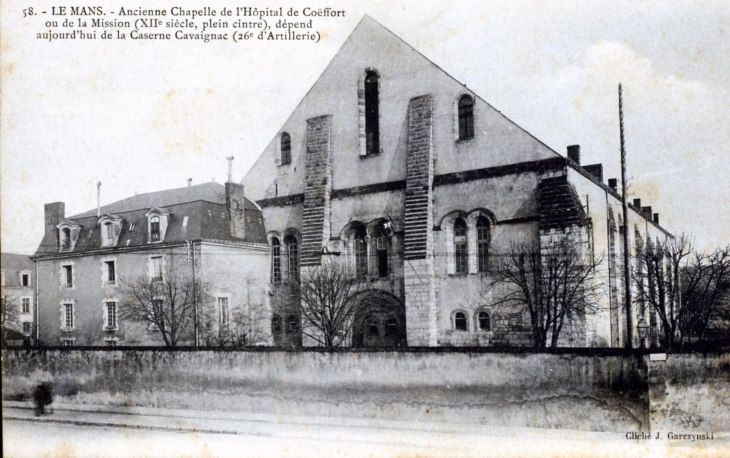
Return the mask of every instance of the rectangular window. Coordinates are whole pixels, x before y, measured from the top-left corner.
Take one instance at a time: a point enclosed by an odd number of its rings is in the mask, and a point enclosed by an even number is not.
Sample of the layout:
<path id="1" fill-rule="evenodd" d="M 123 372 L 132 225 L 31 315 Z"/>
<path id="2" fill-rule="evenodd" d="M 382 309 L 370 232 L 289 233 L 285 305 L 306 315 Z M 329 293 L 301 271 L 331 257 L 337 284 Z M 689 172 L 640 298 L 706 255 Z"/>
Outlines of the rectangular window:
<path id="1" fill-rule="evenodd" d="M 105 343 L 106 346 L 109 347 L 115 347 L 117 346 L 117 342 L 114 340 L 106 340 Z"/>
<path id="2" fill-rule="evenodd" d="M 31 333 L 32 322 L 23 322 L 23 333 L 27 335 Z"/>
<path id="3" fill-rule="evenodd" d="M 106 261 L 105 264 L 107 280 L 106 283 L 112 285 L 114 285 L 116 280 L 115 279 L 116 275 L 115 274 L 115 261 Z"/>
<path id="4" fill-rule="evenodd" d="M 22 314 L 26 314 L 30 313 L 30 298 L 26 297 L 25 297 L 21 299 L 22 309 Z"/>
<path id="5" fill-rule="evenodd" d="M 63 343 L 64 343 L 63 346 L 66 347 L 73 347 L 74 345 L 74 341 L 72 340 L 64 340 Z"/>
<path id="6" fill-rule="evenodd" d="M 117 329 L 117 310 L 115 302 L 107 302 L 106 307 L 107 327 L 111 329 Z"/>
<path id="7" fill-rule="evenodd" d="M 65 266 L 63 266 L 64 272 L 64 274 L 65 286 L 70 288 L 73 287 L 73 266 L 69 265 Z"/>
<path id="8" fill-rule="evenodd" d="M 377 256 L 378 276 L 382 278 L 383 277 L 388 277 L 388 250 L 387 241 L 385 237 L 378 237 L 376 240 L 376 252 Z"/>
<path id="9" fill-rule="evenodd" d="M 74 305 L 72 304 L 64 304 L 64 323 L 66 328 L 73 328 L 74 326 Z"/>
<path id="10" fill-rule="evenodd" d="M 25 273 L 21 275 L 21 285 L 24 287 L 26 287 L 30 286 L 30 274 L 25 274 Z"/>
<path id="11" fill-rule="evenodd" d="M 163 275 L 162 258 L 161 256 L 151 257 L 151 277 L 153 281 L 163 281 Z"/>
<path id="12" fill-rule="evenodd" d="M 228 298 L 224 297 L 218 297 L 219 315 L 219 324 L 223 325 L 227 325 L 229 321 L 229 315 Z"/>
<path id="13" fill-rule="evenodd" d="M 457 274 L 465 274 L 468 272 L 467 261 L 467 246 L 465 242 L 455 242 L 455 266 Z"/>
<path id="14" fill-rule="evenodd" d="M 367 265 L 366 248 L 365 241 L 361 239 L 357 239 L 354 241 L 355 255 L 355 260 L 356 278 L 364 278 L 367 274 Z"/>

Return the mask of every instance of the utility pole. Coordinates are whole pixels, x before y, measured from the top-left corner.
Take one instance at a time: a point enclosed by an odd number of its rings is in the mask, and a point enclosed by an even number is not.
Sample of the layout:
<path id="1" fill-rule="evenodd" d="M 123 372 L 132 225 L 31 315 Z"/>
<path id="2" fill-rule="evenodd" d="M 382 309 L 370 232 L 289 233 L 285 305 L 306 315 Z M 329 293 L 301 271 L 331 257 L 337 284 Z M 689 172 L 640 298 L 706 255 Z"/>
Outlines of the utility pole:
<path id="1" fill-rule="evenodd" d="M 624 137 L 624 128 L 622 98 L 622 86 L 620 83 L 618 87 L 619 101 L 620 135 L 621 163 L 622 197 L 623 223 L 623 229 L 624 233 L 623 244 L 624 251 L 623 255 L 624 269 L 625 302 L 625 306 L 627 321 L 627 340 L 625 344 L 626 348 L 633 348 L 632 316 L 631 301 L 630 266 L 629 237 L 628 206 L 627 199 L 626 164 L 626 155 Z"/>

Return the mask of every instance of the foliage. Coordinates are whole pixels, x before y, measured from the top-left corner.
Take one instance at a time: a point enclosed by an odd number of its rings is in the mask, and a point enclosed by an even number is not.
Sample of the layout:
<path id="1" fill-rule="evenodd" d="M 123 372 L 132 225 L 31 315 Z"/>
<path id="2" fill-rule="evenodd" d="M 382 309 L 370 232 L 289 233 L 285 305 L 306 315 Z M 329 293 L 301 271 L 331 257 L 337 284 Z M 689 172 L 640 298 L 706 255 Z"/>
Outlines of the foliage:
<path id="1" fill-rule="evenodd" d="M 119 318 L 148 326 L 157 330 L 164 341 L 166 346 L 175 347 L 195 323 L 196 313 L 202 311 L 210 303 L 209 285 L 201 280 L 171 275 L 159 280 L 151 280 L 146 276 L 142 276 L 129 281 L 121 280 L 120 294 L 123 298 L 119 311 Z"/>
<path id="2" fill-rule="evenodd" d="M 292 284 L 292 292 L 299 300 L 301 305 L 302 327 L 302 333 L 327 348 L 333 348 L 345 345 L 348 337 L 351 333 L 354 320 L 358 314 L 365 313 L 364 307 L 369 306 L 369 301 L 362 299 L 366 284 L 341 262 L 329 260 L 324 262 L 320 266 L 302 269 L 300 282 Z"/>
<path id="3" fill-rule="evenodd" d="M 21 311 L 19 302 L 17 297 L 3 293 L 0 297 L 0 326 L 2 343 L 1 344 L 4 349 L 9 333 L 16 333 L 22 328 L 21 317 Z"/>
<path id="4" fill-rule="evenodd" d="M 730 306 L 730 246 L 720 247 L 710 253 L 705 253 L 698 250 L 690 236 L 682 234 L 675 237 L 668 238 L 663 242 L 647 241 L 646 245 L 638 250 L 636 261 L 632 269 L 632 277 L 638 291 L 635 301 L 641 306 L 647 305 L 657 314 L 662 326 L 665 344 L 671 348 L 684 341 L 703 340 L 709 328 L 727 326 L 727 317 Z"/>
<path id="5" fill-rule="evenodd" d="M 599 297 L 603 287 L 597 267 L 601 264 L 603 258 L 592 259 L 581 251 L 582 245 L 565 239 L 542 247 L 539 241 L 512 242 L 505 252 L 497 255 L 492 279 L 488 283 L 488 290 L 496 291 L 493 307 L 511 306 L 529 312 L 531 332 L 535 347 L 557 346 L 560 335 L 568 330 L 583 328 L 585 315 L 599 312 Z"/>

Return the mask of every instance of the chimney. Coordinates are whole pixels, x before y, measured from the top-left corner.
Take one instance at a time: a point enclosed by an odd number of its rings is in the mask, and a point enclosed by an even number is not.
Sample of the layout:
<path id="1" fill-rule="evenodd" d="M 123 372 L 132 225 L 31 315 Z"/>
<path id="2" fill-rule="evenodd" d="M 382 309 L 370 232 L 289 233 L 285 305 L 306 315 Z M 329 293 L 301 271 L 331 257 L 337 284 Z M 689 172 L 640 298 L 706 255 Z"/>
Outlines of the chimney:
<path id="1" fill-rule="evenodd" d="M 603 168 L 602 164 L 591 164 L 593 165 L 588 165 L 584 166 L 585 171 L 586 171 L 602 182 L 603 178 Z"/>
<path id="2" fill-rule="evenodd" d="M 612 190 L 617 191 L 617 179 L 615 178 L 611 178 L 609 179 L 608 180 L 608 185 Z"/>
<path id="3" fill-rule="evenodd" d="M 228 162 L 228 178 L 227 182 L 232 183 L 233 181 L 233 174 L 232 163 L 235 157 L 231 156 L 226 158 Z"/>
<path id="4" fill-rule="evenodd" d="M 97 217 L 99 217 L 101 216 L 101 212 L 100 207 L 101 207 L 100 202 L 100 192 L 101 182 L 97 182 Z"/>
<path id="5" fill-rule="evenodd" d="M 238 183 L 234 183 L 229 180 L 229 182 L 225 183 L 226 197 L 226 208 L 231 235 L 236 238 L 245 239 L 245 214 L 244 207 L 245 203 L 244 190 L 244 186 Z"/>
<path id="6" fill-rule="evenodd" d="M 654 213 L 653 216 L 653 220 L 655 224 L 659 225 L 659 215 L 658 213 Z"/>
<path id="7" fill-rule="evenodd" d="M 55 244 L 57 247 L 59 242 L 57 225 L 65 218 L 65 203 L 61 202 L 56 202 L 43 205 L 44 207 L 45 233 L 54 233 L 56 242 Z"/>
<path id="8" fill-rule="evenodd" d="M 644 206 L 646 207 L 641 207 L 641 211 L 644 216 L 648 219 L 651 220 L 652 216 L 652 207 L 650 206 Z"/>
<path id="9" fill-rule="evenodd" d="M 634 209 L 640 210 L 641 208 L 641 199 L 639 198 L 633 200 L 633 206 L 636 208 Z"/>
<path id="10" fill-rule="evenodd" d="M 192 178 L 188 178 L 187 181 L 187 187 L 191 187 L 192 185 Z"/>
<path id="11" fill-rule="evenodd" d="M 580 145 L 572 145 L 567 147 L 567 152 L 568 158 L 580 165 Z"/>

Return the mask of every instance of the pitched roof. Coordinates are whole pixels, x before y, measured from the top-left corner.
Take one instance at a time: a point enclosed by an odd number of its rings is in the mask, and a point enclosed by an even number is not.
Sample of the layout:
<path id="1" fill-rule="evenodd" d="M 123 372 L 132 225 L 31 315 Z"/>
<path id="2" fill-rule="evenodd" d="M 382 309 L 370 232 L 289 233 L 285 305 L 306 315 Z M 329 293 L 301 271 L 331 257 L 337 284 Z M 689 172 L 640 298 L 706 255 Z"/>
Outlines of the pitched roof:
<path id="1" fill-rule="evenodd" d="M 161 208 L 169 212 L 164 242 L 174 242 L 200 239 L 257 243 L 267 243 L 261 208 L 246 196 L 244 207 L 246 222 L 246 233 L 244 239 L 236 238 L 231 235 L 229 220 L 225 204 L 226 197 L 225 186 L 215 183 L 206 183 L 199 185 L 136 195 L 101 207 L 101 215 L 112 214 L 122 218 L 121 228 L 115 247 L 148 246 L 148 221 L 145 215 L 151 208 Z M 91 210 L 65 219 L 80 227 L 73 253 L 99 249 L 103 243 L 96 210 Z M 53 232 L 46 232 L 35 256 L 59 253 L 57 234 Z"/>
<path id="2" fill-rule="evenodd" d="M 153 192 L 136 195 L 101 207 L 101 214 L 118 213 L 144 209 L 145 211 L 155 207 L 166 207 L 174 205 L 198 201 L 204 201 L 221 204 L 225 204 L 225 186 L 214 182 L 210 182 L 197 185 Z M 97 210 L 93 209 L 68 218 L 71 219 L 96 216 Z M 247 209 L 252 204 L 254 209 L 258 207 L 247 199 Z"/>

